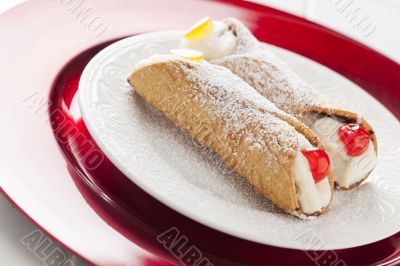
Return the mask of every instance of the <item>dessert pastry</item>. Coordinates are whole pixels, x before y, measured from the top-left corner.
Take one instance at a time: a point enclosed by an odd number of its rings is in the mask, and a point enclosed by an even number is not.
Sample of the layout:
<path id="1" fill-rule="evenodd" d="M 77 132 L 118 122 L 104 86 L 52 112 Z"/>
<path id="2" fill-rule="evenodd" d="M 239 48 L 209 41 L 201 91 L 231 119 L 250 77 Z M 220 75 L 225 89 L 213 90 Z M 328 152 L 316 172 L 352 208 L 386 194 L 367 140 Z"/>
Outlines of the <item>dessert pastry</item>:
<path id="1" fill-rule="evenodd" d="M 204 53 L 204 58 L 215 64 L 226 67 L 249 84 L 262 95 L 282 110 L 294 116 L 309 127 L 320 139 L 331 160 L 332 168 L 335 178 L 335 184 L 338 189 L 350 189 L 356 187 L 364 181 L 376 165 L 377 155 L 377 141 L 373 129 L 365 119 L 353 112 L 337 108 L 329 101 L 312 88 L 306 84 L 269 50 L 267 46 L 259 42 L 243 24 L 237 20 L 232 18 L 221 22 L 208 19 L 208 31 L 191 30 L 200 37 L 187 39 L 185 35 L 181 42 L 181 47 L 195 49 Z"/>
<path id="2" fill-rule="evenodd" d="M 196 141 L 215 152 L 229 167 L 245 178 L 262 194 L 282 210 L 300 217 L 317 216 L 326 211 L 331 203 L 333 185 L 333 177 L 330 171 L 329 157 L 321 148 L 318 138 L 306 127 L 296 119 L 280 110 L 273 104 L 266 100 L 249 85 L 226 68 L 203 61 L 194 61 L 175 55 L 157 55 L 138 63 L 128 79 L 131 86 L 150 106 L 161 112 L 189 134 Z"/>

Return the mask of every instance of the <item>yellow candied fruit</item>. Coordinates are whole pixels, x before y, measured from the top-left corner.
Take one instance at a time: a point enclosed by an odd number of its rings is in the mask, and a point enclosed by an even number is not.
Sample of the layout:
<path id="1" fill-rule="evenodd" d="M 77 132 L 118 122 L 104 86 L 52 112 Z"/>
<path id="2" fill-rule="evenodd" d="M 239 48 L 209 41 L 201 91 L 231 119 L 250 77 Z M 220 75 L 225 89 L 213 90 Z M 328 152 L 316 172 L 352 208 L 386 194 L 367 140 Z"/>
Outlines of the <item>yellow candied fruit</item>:
<path id="1" fill-rule="evenodd" d="M 179 56 L 192 61 L 201 61 L 203 58 L 203 53 L 199 51 L 190 49 L 173 49 L 169 51 L 171 54 Z"/>
<path id="2" fill-rule="evenodd" d="M 191 29 L 183 36 L 188 40 L 198 40 L 203 38 L 209 35 L 211 32 L 213 28 L 213 22 L 211 18 L 209 17 L 205 17 L 192 26 Z"/>

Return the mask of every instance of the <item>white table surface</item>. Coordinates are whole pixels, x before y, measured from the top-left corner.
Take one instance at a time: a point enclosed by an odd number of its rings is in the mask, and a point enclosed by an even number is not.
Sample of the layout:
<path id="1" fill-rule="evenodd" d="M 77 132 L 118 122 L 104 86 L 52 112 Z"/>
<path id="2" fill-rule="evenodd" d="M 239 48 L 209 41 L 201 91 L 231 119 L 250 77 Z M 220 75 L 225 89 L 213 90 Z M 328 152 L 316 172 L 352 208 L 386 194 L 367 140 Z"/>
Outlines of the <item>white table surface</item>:
<path id="1" fill-rule="evenodd" d="M 344 14 L 337 10 L 339 7 L 334 4 L 340 1 L 324 0 L 255 0 L 255 2 L 264 3 L 274 7 L 309 19 L 334 29 L 351 37 L 377 50 L 396 61 L 400 63 L 400 37 L 398 28 L 400 25 L 400 0 L 354 0 L 351 8 L 355 9 L 359 9 L 359 13 L 368 18 L 376 29 L 368 36 L 361 31 L 356 29 L 354 26 Z M 28 265 L 36 266 L 45 264 L 22 244 L 21 238 L 36 230 L 35 226 L 33 225 L 0 194 L 0 265 L 16 266 Z M 0 14 L 17 5 L 27 0 L 0 0 Z M 68 252 L 64 251 L 67 256 L 72 259 L 75 265 L 86 265 L 82 261 L 72 256 Z M 96 0 L 85 0 L 90 2 Z"/>

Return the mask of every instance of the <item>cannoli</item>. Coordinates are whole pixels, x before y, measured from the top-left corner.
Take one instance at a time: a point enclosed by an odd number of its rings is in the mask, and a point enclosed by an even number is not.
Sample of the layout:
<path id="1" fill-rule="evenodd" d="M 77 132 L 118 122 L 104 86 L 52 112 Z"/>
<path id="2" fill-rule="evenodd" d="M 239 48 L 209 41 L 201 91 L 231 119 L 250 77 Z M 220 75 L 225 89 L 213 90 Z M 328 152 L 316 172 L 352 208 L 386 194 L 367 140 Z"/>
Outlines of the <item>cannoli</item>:
<path id="1" fill-rule="evenodd" d="M 326 211 L 330 205 L 334 185 L 328 156 L 322 148 L 317 137 L 298 120 L 280 110 L 273 104 L 267 101 L 250 86 L 226 68 L 211 64 L 203 60 L 198 62 L 174 55 L 157 55 L 137 63 L 128 80 L 134 91 L 151 106 L 162 113 L 190 135 L 195 141 L 215 152 L 232 169 L 247 180 L 262 194 L 282 210 L 300 217 L 317 216 Z"/>
<path id="2" fill-rule="evenodd" d="M 235 74 L 244 80 L 266 98 L 282 110 L 294 116 L 310 128 L 320 139 L 331 160 L 331 164 L 334 175 L 336 189 L 351 189 L 358 186 L 365 180 L 376 165 L 377 157 L 377 141 L 373 129 L 365 119 L 356 113 L 338 108 L 318 92 L 304 82 L 280 60 L 273 54 L 267 46 L 259 42 L 243 24 L 237 20 L 231 18 L 221 22 L 208 18 L 202 22 L 203 26 L 197 24 L 197 31 L 192 30 L 181 40 L 181 47 L 195 49 L 203 52 L 205 58 L 214 64 L 221 65 L 228 68 Z"/>

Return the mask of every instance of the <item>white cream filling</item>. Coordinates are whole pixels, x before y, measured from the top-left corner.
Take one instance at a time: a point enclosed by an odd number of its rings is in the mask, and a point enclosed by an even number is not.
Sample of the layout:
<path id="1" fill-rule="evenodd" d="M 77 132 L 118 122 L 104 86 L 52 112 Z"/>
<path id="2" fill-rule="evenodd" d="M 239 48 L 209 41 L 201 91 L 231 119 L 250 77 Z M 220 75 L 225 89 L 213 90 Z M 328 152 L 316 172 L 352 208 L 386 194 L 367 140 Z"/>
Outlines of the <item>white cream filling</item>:
<path id="1" fill-rule="evenodd" d="M 377 158 L 373 143 L 370 141 L 368 148 L 363 154 L 353 157 L 347 155 L 346 149 L 339 136 L 338 131 L 341 126 L 346 124 L 331 117 L 325 116 L 317 119 L 311 126 L 311 128 L 316 135 L 320 138 L 331 160 L 331 164 L 332 170 L 335 176 L 335 180 L 340 187 L 347 188 L 363 179 L 376 165 Z"/>
<path id="2" fill-rule="evenodd" d="M 299 134 L 299 144 L 294 163 L 293 169 L 294 175 L 297 191 L 297 197 L 302 210 L 306 214 L 311 214 L 315 212 L 320 211 L 329 204 L 331 197 L 331 190 L 328 177 L 326 177 L 318 183 L 315 183 L 310 168 L 307 158 L 300 152 L 304 149 L 313 147 L 309 142 L 304 136 Z"/>
<path id="3" fill-rule="evenodd" d="M 137 63 L 131 73 L 132 73 L 143 67 L 148 66 L 153 64 L 167 62 L 175 60 L 180 60 L 178 61 L 187 60 L 184 58 L 176 55 L 170 54 L 157 54 L 144 59 L 143 59 L 138 62 Z"/>
<path id="4" fill-rule="evenodd" d="M 220 58 L 231 54 L 234 52 L 236 45 L 236 39 L 233 33 L 229 30 L 228 26 L 224 23 L 220 21 L 213 21 L 213 28 L 211 32 L 206 36 L 197 40 L 189 40 L 183 37 L 180 44 L 180 48 L 197 50 L 203 52 L 204 56 L 204 59 L 209 60 Z"/>

